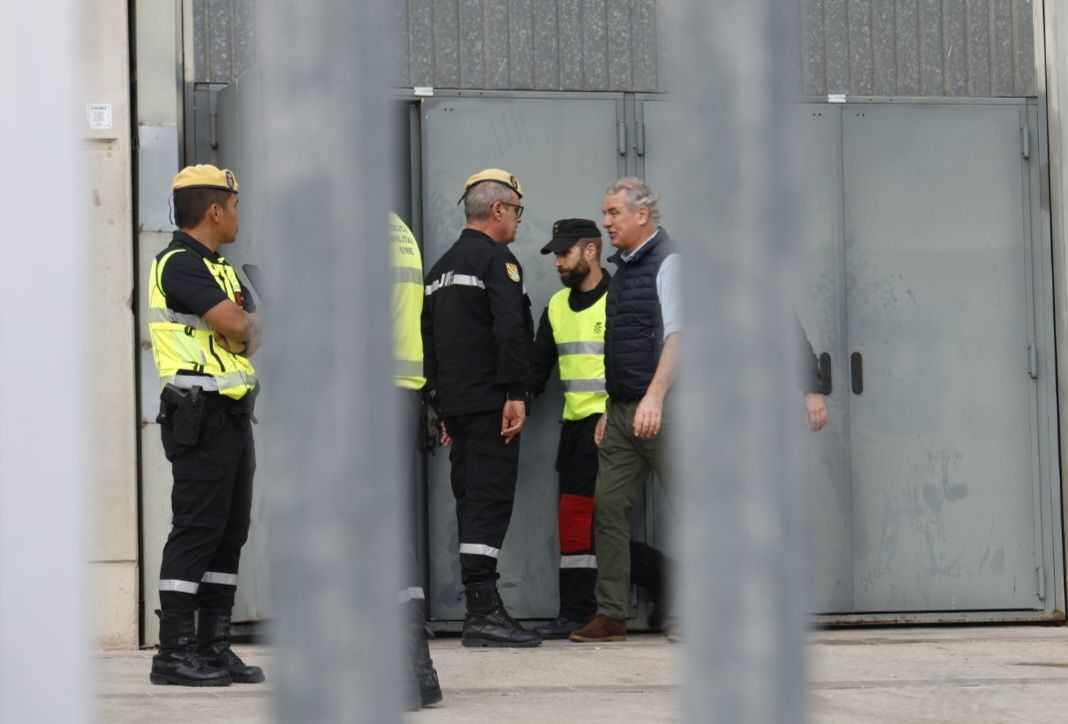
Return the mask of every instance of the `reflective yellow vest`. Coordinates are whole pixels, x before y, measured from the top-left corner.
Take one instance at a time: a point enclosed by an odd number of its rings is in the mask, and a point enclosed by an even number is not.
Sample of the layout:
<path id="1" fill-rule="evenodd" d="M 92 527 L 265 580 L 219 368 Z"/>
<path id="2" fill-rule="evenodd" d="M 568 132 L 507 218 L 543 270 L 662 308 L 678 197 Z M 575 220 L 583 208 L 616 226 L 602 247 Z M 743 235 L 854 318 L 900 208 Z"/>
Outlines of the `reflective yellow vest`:
<path id="1" fill-rule="evenodd" d="M 213 329 L 200 316 L 178 312 L 168 307 L 161 281 L 163 270 L 168 260 L 178 253 L 196 253 L 182 248 L 169 251 L 152 262 L 149 281 L 149 326 L 153 347 L 153 354 L 162 387 L 169 383 L 187 389 L 197 385 L 207 392 L 215 392 L 234 399 L 240 399 L 256 386 L 256 373 L 250 360 L 222 349 L 215 342 Z M 229 298 L 236 303 L 241 287 L 233 268 L 221 257 L 214 261 L 201 257 L 210 273 Z"/>
<path id="2" fill-rule="evenodd" d="M 424 286 L 421 254 L 414 236 L 403 221 L 395 213 L 390 213 L 389 220 L 392 254 L 393 289 L 392 297 L 394 344 L 394 385 L 401 388 L 417 390 L 422 388 L 426 381 L 423 375 L 423 345 L 421 329 L 421 316 L 425 291 Z"/>
<path id="3" fill-rule="evenodd" d="M 550 300 L 548 307 L 548 315 L 557 349 L 560 378 L 564 388 L 564 402 L 563 419 L 573 421 L 605 412 L 607 395 L 605 385 L 604 345 L 605 333 L 605 305 L 607 294 L 602 295 L 594 305 L 580 312 L 571 311 L 568 301 L 571 290 L 566 288 L 557 292 Z"/>

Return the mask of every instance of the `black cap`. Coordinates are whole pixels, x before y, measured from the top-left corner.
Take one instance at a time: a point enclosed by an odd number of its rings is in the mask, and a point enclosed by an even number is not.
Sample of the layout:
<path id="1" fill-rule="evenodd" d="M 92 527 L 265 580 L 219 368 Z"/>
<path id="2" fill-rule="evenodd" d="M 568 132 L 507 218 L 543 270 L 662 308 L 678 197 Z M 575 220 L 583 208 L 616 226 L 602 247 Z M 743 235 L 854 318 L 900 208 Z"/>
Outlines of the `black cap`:
<path id="1" fill-rule="evenodd" d="M 561 219 L 553 224 L 552 239 L 540 250 L 542 254 L 567 251 L 581 239 L 601 239 L 601 232 L 593 221 L 586 219 Z"/>

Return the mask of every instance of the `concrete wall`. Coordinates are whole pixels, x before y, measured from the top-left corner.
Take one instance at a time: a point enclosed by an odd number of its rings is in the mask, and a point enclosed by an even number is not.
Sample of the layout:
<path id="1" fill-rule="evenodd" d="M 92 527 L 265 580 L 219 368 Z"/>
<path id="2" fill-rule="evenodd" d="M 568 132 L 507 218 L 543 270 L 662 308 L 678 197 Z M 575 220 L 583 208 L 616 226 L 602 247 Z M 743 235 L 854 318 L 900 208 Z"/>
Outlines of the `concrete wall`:
<path id="1" fill-rule="evenodd" d="M 146 309 L 147 295 L 143 288 L 153 257 L 169 243 L 173 226 L 170 221 L 170 183 L 182 164 L 180 156 L 182 105 L 182 41 L 188 16 L 188 1 L 136 0 L 137 61 L 138 204 L 139 232 L 137 243 L 138 268 L 136 274 L 139 307 L 138 360 L 141 382 L 141 407 L 138 414 L 141 451 L 142 537 L 145 576 L 153 582 L 145 587 L 143 643 L 152 643 L 157 640 L 158 620 L 152 611 L 158 607 L 157 579 L 162 549 L 170 516 L 171 471 L 164 457 L 156 418 L 159 395 L 158 377 L 152 356 Z M 146 519 L 160 521 L 159 525 L 145 526 Z"/>
<path id="2" fill-rule="evenodd" d="M 93 336 L 92 357 L 86 383 L 92 389 L 95 425 L 93 430 L 95 539 L 90 557 L 95 588 L 96 638 L 104 648 L 128 648 L 138 644 L 138 591 L 137 465 L 134 410 L 136 389 L 133 349 L 133 239 L 129 62 L 126 0 L 91 0 L 83 14 L 85 67 L 83 104 L 110 104 L 111 128 L 90 129 L 87 118 L 84 147 L 88 177 L 89 238 L 93 240 L 90 268 Z"/>

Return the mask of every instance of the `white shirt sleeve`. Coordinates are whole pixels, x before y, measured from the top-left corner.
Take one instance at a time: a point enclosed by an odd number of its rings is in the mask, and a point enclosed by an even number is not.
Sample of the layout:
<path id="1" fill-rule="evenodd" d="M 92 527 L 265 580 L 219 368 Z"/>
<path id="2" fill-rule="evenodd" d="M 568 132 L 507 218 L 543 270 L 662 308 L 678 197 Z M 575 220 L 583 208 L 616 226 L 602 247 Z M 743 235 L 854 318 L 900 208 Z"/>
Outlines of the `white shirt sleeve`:
<path id="1" fill-rule="evenodd" d="M 656 283 L 661 308 L 664 331 L 664 339 L 681 330 L 681 296 L 679 286 L 679 273 L 678 269 L 679 257 L 678 252 L 670 255 L 662 262 L 657 274 Z"/>

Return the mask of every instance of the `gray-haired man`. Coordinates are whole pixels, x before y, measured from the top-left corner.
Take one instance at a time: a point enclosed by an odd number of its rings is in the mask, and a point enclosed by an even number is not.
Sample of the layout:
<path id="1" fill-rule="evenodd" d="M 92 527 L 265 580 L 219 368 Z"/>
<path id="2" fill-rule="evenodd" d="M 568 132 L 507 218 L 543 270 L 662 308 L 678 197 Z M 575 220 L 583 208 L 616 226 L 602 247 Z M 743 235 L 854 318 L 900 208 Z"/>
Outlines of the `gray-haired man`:
<path id="1" fill-rule="evenodd" d="M 599 466 L 595 497 L 595 542 L 598 563 L 597 614 L 587 625 L 571 634 L 571 640 L 582 642 L 620 641 L 625 639 L 630 585 L 629 514 L 650 473 L 655 471 L 667 490 L 670 477 L 666 470 L 668 424 L 664 415 L 665 399 L 674 379 L 677 364 L 680 323 L 680 307 L 676 247 L 660 224 L 659 196 L 644 182 L 633 177 L 620 179 L 609 186 L 604 202 L 604 227 L 618 252 L 609 258 L 617 268 L 607 291 L 605 353 L 607 407 L 594 434 L 599 446 Z"/>

